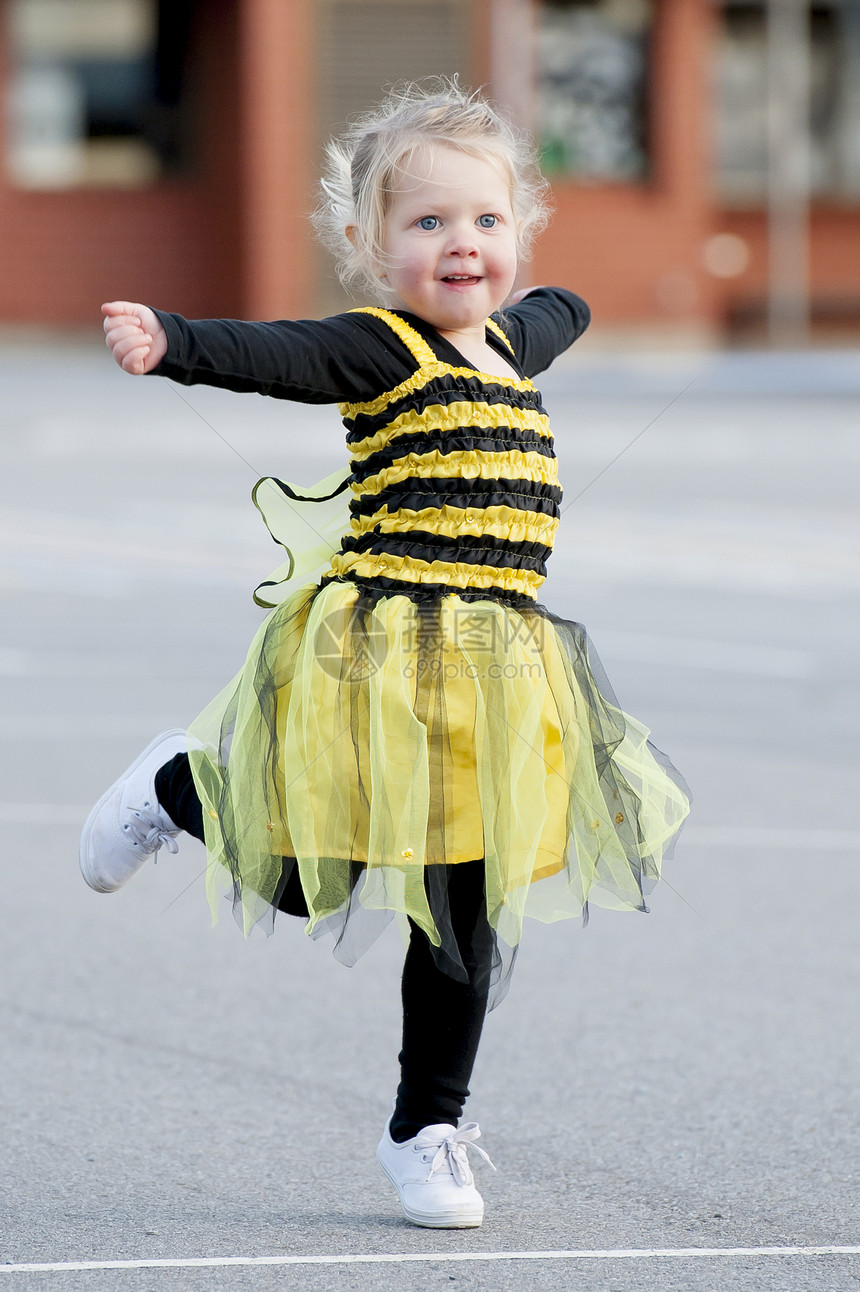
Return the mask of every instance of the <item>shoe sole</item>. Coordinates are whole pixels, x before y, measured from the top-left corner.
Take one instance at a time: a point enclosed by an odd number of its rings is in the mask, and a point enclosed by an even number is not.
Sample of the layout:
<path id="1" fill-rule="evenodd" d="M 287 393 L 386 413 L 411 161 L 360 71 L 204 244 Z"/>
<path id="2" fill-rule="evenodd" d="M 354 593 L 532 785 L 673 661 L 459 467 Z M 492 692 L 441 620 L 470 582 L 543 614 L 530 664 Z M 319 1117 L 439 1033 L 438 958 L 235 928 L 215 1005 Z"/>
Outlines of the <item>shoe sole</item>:
<path id="1" fill-rule="evenodd" d="M 397 1191 L 404 1217 L 414 1224 L 422 1227 L 460 1229 L 481 1227 L 484 1215 L 483 1207 L 479 1212 L 446 1212 L 426 1213 L 410 1210 L 404 1201 L 398 1184 L 377 1152 L 377 1161 L 386 1176 Z"/>
<path id="2" fill-rule="evenodd" d="M 106 887 L 98 882 L 92 872 L 88 855 L 92 828 L 96 818 L 105 803 L 119 786 L 141 765 L 158 746 L 169 738 L 176 736 L 186 738 L 186 732 L 181 729 L 171 729 L 156 736 L 134 762 L 121 774 L 101 797 L 88 815 L 82 831 L 79 849 L 79 862 L 81 874 L 89 887 L 100 894 L 118 891 L 124 884 Z"/>

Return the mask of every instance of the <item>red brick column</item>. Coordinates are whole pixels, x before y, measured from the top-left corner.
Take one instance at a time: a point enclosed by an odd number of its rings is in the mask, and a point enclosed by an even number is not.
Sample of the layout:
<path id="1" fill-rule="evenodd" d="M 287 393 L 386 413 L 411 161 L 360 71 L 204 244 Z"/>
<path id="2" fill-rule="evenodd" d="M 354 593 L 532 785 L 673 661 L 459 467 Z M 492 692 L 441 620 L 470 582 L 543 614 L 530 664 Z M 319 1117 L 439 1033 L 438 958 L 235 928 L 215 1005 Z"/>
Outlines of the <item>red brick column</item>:
<path id="1" fill-rule="evenodd" d="M 702 249 L 715 221 L 710 179 L 711 54 L 715 17 L 711 0 L 658 0 L 652 37 L 649 104 L 652 171 L 641 183 L 583 183 L 561 177 L 554 182 L 556 215 L 540 241 L 530 275 L 535 282 L 558 282 L 581 292 L 592 304 L 596 325 L 651 323 L 681 328 L 691 325 L 707 328 L 716 322 L 718 311 L 714 282 L 703 267 Z"/>
<path id="2" fill-rule="evenodd" d="M 242 202 L 240 245 L 242 314 L 257 318 L 294 317 L 308 313 L 312 308 L 315 274 L 307 215 L 314 202 L 315 174 L 315 77 L 314 0 L 240 0 L 239 27 L 240 97 L 239 182 Z"/>

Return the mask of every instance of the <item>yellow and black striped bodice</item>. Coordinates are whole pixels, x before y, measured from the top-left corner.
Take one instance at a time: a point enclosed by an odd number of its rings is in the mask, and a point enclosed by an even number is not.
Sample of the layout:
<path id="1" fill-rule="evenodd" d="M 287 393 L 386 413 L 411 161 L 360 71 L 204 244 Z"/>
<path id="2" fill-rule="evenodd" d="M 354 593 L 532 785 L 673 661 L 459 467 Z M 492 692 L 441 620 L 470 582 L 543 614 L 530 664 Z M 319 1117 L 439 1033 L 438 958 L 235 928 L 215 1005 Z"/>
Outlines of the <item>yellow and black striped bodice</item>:
<path id="1" fill-rule="evenodd" d="M 498 377 L 441 361 L 418 332 L 396 314 L 371 308 L 357 312 L 371 313 L 386 323 L 409 350 L 418 365 L 414 373 L 397 387 L 368 402 L 340 405 L 351 455 L 350 533 L 345 535 L 324 579 L 346 578 L 366 588 L 389 594 L 400 592 L 417 600 L 454 591 L 470 600 L 481 597 L 536 601 L 557 530 L 562 493 L 548 420 L 539 393 L 529 380 Z M 500 327 L 488 319 L 490 330 L 511 348 Z"/>

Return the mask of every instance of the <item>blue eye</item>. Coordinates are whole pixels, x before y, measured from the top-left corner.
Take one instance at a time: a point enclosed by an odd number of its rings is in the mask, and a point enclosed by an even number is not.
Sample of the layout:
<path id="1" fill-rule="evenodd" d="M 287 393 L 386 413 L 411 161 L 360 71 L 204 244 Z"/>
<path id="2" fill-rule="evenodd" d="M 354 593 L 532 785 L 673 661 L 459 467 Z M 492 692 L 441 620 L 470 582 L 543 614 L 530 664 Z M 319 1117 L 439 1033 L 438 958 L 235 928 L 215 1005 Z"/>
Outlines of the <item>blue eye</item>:
<path id="1" fill-rule="evenodd" d="M 438 226 L 439 222 L 438 218 L 434 216 L 426 216 L 417 221 L 418 227 L 427 231 L 433 231 Z"/>
<path id="2" fill-rule="evenodd" d="M 497 222 L 497 216 L 490 214 L 485 214 L 480 216 L 478 222 L 479 226 L 483 228 L 494 228 Z"/>

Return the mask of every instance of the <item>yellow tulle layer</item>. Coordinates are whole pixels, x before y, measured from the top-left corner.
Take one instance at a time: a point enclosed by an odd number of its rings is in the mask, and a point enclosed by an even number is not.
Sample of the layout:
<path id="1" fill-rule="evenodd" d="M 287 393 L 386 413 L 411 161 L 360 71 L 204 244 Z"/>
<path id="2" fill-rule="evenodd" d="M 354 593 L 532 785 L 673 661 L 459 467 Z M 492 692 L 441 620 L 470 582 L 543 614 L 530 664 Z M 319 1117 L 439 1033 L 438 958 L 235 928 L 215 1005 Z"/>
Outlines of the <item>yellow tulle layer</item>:
<path id="1" fill-rule="evenodd" d="M 517 946 L 525 913 L 547 922 L 581 914 L 586 902 L 621 909 L 644 909 L 643 895 L 659 875 L 663 853 L 689 810 L 684 786 L 654 755 L 646 728 L 620 710 L 595 682 L 583 629 L 537 608 L 513 609 L 490 599 L 465 602 L 454 592 L 424 607 L 400 595 L 370 598 L 347 580 L 300 587 L 268 616 L 251 645 L 245 666 L 189 729 L 189 755 L 204 809 L 210 896 L 214 905 L 227 881 L 248 930 L 275 904 L 286 857 L 297 861 L 312 928 L 321 921 L 347 920 L 356 904 L 408 916 L 439 942 L 426 894 L 424 868 L 484 858 L 489 921 L 509 946 Z"/>
<path id="2" fill-rule="evenodd" d="M 508 567 L 491 567 L 465 562 L 448 562 L 438 559 L 429 562 L 421 559 L 384 552 L 373 554 L 348 552 L 332 554 L 330 569 L 339 575 L 355 574 L 365 578 L 383 577 L 396 578 L 414 583 L 445 584 L 466 589 L 500 588 L 536 599 L 538 590 L 545 580 L 545 576 L 533 570 L 521 570 Z"/>
<path id="3" fill-rule="evenodd" d="M 513 543 L 522 542 L 538 542 L 552 548 L 558 526 L 557 518 L 545 514 L 524 512 L 505 505 L 485 506 L 471 510 L 446 505 L 429 507 L 421 509 L 401 508 L 394 510 L 386 503 L 380 509 L 370 514 L 353 518 L 350 532 L 357 536 L 372 532 L 383 534 L 402 534 L 408 537 L 415 529 L 456 539 L 465 536 L 486 536 Z"/>
<path id="4" fill-rule="evenodd" d="M 535 409 L 516 409 L 507 404 L 489 404 L 484 401 L 460 401 L 446 404 L 425 404 L 419 412 L 410 410 L 393 419 L 381 430 L 363 440 L 350 442 L 350 451 L 354 460 L 361 462 L 382 449 L 394 438 L 406 432 L 414 434 L 439 431 L 461 434 L 466 426 L 472 434 L 473 429 L 502 430 L 514 427 L 517 431 L 530 430 L 547 439 L 551 438 L 548 415 Z"/>
<path id="5" fill-rule="evenodd" d="M 456 477 L 466 481 L 481 479 L 495 481 L 500 479 L 519 480 L 559 487 L 556 458 L 548 458 L 540 453 L 516 450 L 503 453 L 477 452 L 472 449 L 443 454 L 436 449 L 426 454 L 406 453 L 393 464 L 352 485 L 353 493 L 359 499 L 385 491 L 419 476 L 423 479 L 447 480 Z"/>

